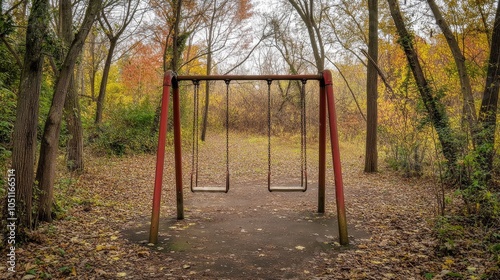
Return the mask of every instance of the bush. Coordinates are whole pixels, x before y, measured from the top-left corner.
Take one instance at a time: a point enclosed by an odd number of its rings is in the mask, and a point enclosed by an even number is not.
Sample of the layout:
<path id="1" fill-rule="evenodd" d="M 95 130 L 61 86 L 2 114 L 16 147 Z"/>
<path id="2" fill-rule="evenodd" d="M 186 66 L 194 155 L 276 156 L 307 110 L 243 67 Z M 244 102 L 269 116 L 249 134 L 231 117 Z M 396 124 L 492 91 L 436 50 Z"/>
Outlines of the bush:
<path id="1" fill-rule="evenodd" d="M 16 97 L 14 93 L 4 88 L 0 88 L 0 175 L 0 185 L 4 186 L 4 179 L 6 172 L 8 162 L 8 158 L 10 157 L 12 145 L 11 141 L 11 137 L 15 120 Z"/>
<path id="2" fill-rule="evenodd" d="M 119 155 L 148 152 L 153 152 L 156 148 L 156 133 L 153 133 L 152 127 L 155 114 L 155 108 L 147 101 L 118 107 L 110 112 L 110 119 L 95 129 L 88 138 L 94 148 L 99 152 L 104 152 L 108 154 Z"/>

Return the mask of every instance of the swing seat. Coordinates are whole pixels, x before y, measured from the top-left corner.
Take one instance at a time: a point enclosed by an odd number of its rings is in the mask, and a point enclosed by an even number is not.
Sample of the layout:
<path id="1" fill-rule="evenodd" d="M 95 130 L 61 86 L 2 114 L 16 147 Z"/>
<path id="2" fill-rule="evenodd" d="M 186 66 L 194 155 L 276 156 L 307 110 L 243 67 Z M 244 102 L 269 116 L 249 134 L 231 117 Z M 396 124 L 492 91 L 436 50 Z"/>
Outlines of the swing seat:
<path id="1" fill-rule="evenodd" d="M 227 193 L 229 190 L 229 173 L 227 173 L 226 176 L 226 185 L 224 186 L 205 186 L 203 187 L 193 186 L 193 173 L 191 176 L 191 192 L 204 192 L 223 193 Z"/>
<path id="2" fill-rule="evenodd" d="M 219 186 L 207 186 L 203 187 L 194 187 L 190 190 L 193 192 L 218 192 L 227 193 L 228 191 L 229 190 L 225 187 Z"/>
<path id="3" fill-rule="evenodd" d="M 307 189 L 307 187 L 299 186 L 273 186 L 268 188 L 270 192 L 305 192 Z"/>

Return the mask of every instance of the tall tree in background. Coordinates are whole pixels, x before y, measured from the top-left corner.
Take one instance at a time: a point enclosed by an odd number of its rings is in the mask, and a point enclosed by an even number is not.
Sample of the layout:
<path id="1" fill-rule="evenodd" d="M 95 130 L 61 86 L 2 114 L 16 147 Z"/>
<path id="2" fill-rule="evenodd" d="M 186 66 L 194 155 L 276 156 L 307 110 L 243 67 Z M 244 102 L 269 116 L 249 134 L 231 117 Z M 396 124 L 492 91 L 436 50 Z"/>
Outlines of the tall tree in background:
<path id="1" fill-rule="evenodd" d="M 84 166 L 83 157 L 83 129 L 82 125 L 78 91 L 76 85 L 74 74 L 73 73 L 70 77 L 67 94 L 64 106 L 64 115 L 66 122 L 69 135 L 69 138 L 67 142 L 67 149 L 66 165 L 69 171 L 83 171 Z M 73 8 L 71 0 L 59 0 L 59 17 L 57 33 L 64 43 L 64 48 L 67 49 L 71 44 L 74 38 L 73 31 Z M 61 57 L 59 62 L 62 63 L 63 56 Z"/>
<path id="2" fill-rule="evenodd" d="M 315 62 L 315 66 L 317 71 L 323 71 L 325 62 L 325 53 L 323 41 L 321 32 L 316 17 L 315 13 L 314 0 L 288 0 L 295 10 L 299 15 L 306 27 Z M 317 18 L 321 18 L 320 16 Z"/>
<path id="3" fill-rule="evenodd" d="M 368 47 L 367 79 L 366 85 L 367 91 L 367 127 L 366 140 L 365 163 L 364 172 L 376 172 L 378 163 L 377 140 L 378 112 L 377 104 L 378 94 L 378 75 L 377 71 L 378 55 L 378 0 L 368 0 L 369 18 Z"/>
<path id="4" fill-rule="evenodd" d="M 447 42 L 453 56 L 457 70 L 461 87 L 463 106 L 464 118 L 469 128 L 470 133 L 472 137 L 473 147 L 477 144 L 475 140 L 477 129 L 477 116 L 469 75 L 467 72 L 465 57 L 454 35 L 447 22 L 444 18 L 439 8 L 434 0 L 427 0 L 429 6 L 436 20 L 437 25 L 439 26 Z"/>
<path id="5" fill-rule="evenodd" d="M 459 157 L 459 148 L 456 141 L 456 137 L 451 129 L 449 121 L 445 111 L 432 89 L 425 75 L 417 54 L 414 44 L 414 37 L 408 32 L 400 10 L 399 5 L 397 0 L 388 0 L 390 11 L 396 27 L 399 37 L 398 42 L 401 46 L 404 52 L 418 88 L 422 100 L 430 120 L 437 133 L 441 146 L 443 154 L 447 161 L 447 166 L 452 175 L 457 175 L 455 171 L 457 161 Z"/>
<path id="6" fill-rule="evenodd" d="M 90 96 L 87 96 L 88 100 L 87 104 L 89 105 L 97 99 L 96 87 L 97 81 L 97 74 L 106 58 L 107 54 L 107 48 L 104 41 L 109 40 L 102 32 L 98 32 L 97 24 L 94 24 L 89 34 L 84 52 L 84 56 L 88 58 L 83 60 L 87 74 L 89 78 L 89 82 Z M 95 117 L 94 120 L 95 123 Z"/>
<path id="7" fill-rule="evenodd" d="M 93 24 L 95 19 L 101 8 L 102 1 L 98 0 L 90 0 L 87 7 L 84 18 L 77 33 L 75 35 L 71 45 L 68 50 L 63 63 L 58 74 L 55 84 L 54 94 L 49 112 L 44 128 L 40 151 L 40 157 L 37 170 L 36 177 L 39 184 L 40 193 L 40 197 L 38 209 L 38 217 L 39 221 L 52 221 L 53 188 L 54 184 L 57 154 L 62 116 L 66 96 L 77 59 L 83 47 L 84 42 Z"/>
<path id="8" fill-rule="evenodd" d="M 234 38 L 237 33 L 237 29 L 242 27 L 242 22 L 251 17 L 251 4 L 246 0 L 231 1 L 227 0 L 217 1 L 218 0 L 213 0 L 211 7 L 209 10 L 210 14 L 206 20 L 207 26 L 207 34 L 206 67 L 206 75 L 210 75 L 214 67 L 213 58 L 214 54 L 221 51 L 228 51 L 230 38 Z M 208 80 L 205 85 L 205 101 L 204 106 L 201 136 L 201 140 L 204 141 L 206 136 L 208 118 L 209 104 L 210 83 Z M 240 41 L 235 45 L 239 46 L 242 45 Z M 233 43 L 232 49 L 236 49 Z"/>
<path id="9" fill-rule="evenodd" d="M 126 29 L 133 20 L 138 10 L 139 1 L 129 0 L 123 0 L 117 2 L 110 6 L 103 9 L 100 14 L 99 21 L 101 27 L 104 31 L 104 34 L 109 38 L 109 46 L 103 71 L 99 92 L 97 99 L 97 105 L 95 119 L 95 124 L 99 124 L 102 120 L 102 116 L 104 105 L 107 85 L 113 57 L 116 48 L 121 37 Z M 110 19 L 108 15 L 112 15 L 111 10 L 121 9 L 119 18 Z M 123 4 L 123 7 L 119 7 L 118 4 Z"/>
<path id="10" fill-rule="evenodd" d="M 180 64 L 181 57 L 183 48 L 184 49 L 187 38 L 187 34 L 180 34 L 180 24 L 182 20 L 182 15 L 181 11 L 182 7 L 182 0 L 175 0 L 173 5 L 175 18 L 173 26 L 173 30 L 171 50 L 172 50 L 171 58 L 169 64 L 169 69 L 172 69 L 174 71 L 178 71 Z M 169 48 L 169 43 L 167 39 L 167 44 L 164 46 L 167 51 Z"/>
<path id="11" fill-rule="evenodd" d="M 185 30 L 181 33 L 180 28 L 182 20 L 182 0 L 178 0 L 168 1 L 168 3 L 163 3 L 165 1 L 151 0 L 151 4 L 157 11 L 157 13 L 161 14 L 168 25 L 168 31 L 163 41 L 164 54 L 163 55 L 163 70 L 164 72 L 170 69 L 176 72 L 180 69 L 182 52 L 184 48 L 190 32 Z M 156 108 L 155 116 L 152 127 L 154 132 L 157 132 L 159 127 L 159 122 L 161 110 L 161 97 Z M 163 31 L 163 26 L 161 28 Z"/>
<path id="12" fill-rule="evenodd" d="M 479 114 L 479 119 L 481 131 L 478 140 L 479 157 L 478 158 L 481 168 L 485 175 L 483 179 L 486 185 L 490 185 L 492 166 L 493 168 L 493 158 L 495 154 L 495 134 L 497 127 L 497 113 L 500 85 L 500 0 L 497 3 L 497 7 L 491 39 L 490 55 L 488 63 L 486 80 Z M 497 189 L 493 191 L 499 192 L 500 190 Z"/>
<path id="13" fill-rule="evenodd" d="M 42 75 L 44 55 L 43 48 L 44 37 L 47 32 L 49 20 L 49 0 L 34 0 L 31 9 L 26 34 L 26 47 L 19 88 L 19 93 L 17 103 L 16 120 L 14 126 L 13 137 L 14 141 L 12 155 L 12 168 L 16 173 L 16 198 L 18 211 L 17 216 L 20 228 L 31 228 L 33 224 L 31 215 L 32 211 L 32 207 L 34 180 L 35 151 L 37 144 L 37 130 L 39 106 L 39 102 L 42 80 Z"/>

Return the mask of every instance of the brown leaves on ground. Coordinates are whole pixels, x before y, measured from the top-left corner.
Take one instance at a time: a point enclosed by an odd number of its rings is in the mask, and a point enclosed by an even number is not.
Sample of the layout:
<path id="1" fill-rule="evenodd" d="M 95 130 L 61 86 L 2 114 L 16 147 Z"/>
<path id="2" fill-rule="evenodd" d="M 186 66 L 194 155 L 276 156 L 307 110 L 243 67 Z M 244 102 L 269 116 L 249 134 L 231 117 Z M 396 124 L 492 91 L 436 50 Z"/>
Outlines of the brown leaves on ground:
<path id="1" fill-rule="evenodd" d="M 56 192 L 59 218 L 51 224 L 44 224 L 31 234 L 36 241 L 16 246 L 16 274 L 2 273 L 0 279 L 172 279 L 185 278 L 189 279 L 212 278 L 215 272 L 206 277 L 193 271 L 193 264 L 188 260 L 177 258 L 175 254 L 162 253 L 156 248 L 127 241 L 121 233 L 124 228 L 133 228 L 139 220 L 149 220 L 154 177 L 155 155 L 138 155 L 121 158 L 111 157 L 87 157 L 85 173 L 76 177 L 60 172 Z M 485 248 L 476 247 L 469 257 L 465 252 L 452 256 L 440 256 L 437 237 L 433 230 L 435 216 L 433 191 L 430 183 L 420 180 L 406 180 L 386 170 L 376 174 L 366 174 L 362 172 L 362 152 L 357 145 L 344 144 L 341 148 L 348 222 L 351 229 L 364 231 L 370 234 L 367 238 L 351 238 L 351 245 L 345 249 L 336 243 L 337 237 L 331 237 L 333 249 L 329 253 L 321 252 L 309 261 L 310 266 L 294 272 L 300 279 L 456 279 L 464 278 L 478 279 L 491 268 L 490 255 L 484 253 Z M 231 135 L 231 174 L 241 182 L 267 181 L 267 143 L 265 138 Z M 224 137 L 216 135 L 200 146 L 200 173 L 204 179 L 216 184 L 224 181 Z M 282 139 L 273 139 L 273 177 L 278 181 L 284 178 L 295 180 L 299 173 L 298 146 Z M 173 155 L 171 151 L 166 158 L 164 185 L 162 196 L 162 216 L 175 216 Z M 317 176 L 317 145 L 311 144 L 308 151 L 309 177 L 314 181 Z M 191 153 L 187 147 L 184 152 L 184 176 L 185 188 L 188 184 Z M 288 205 L 285 200 L 278 206 L 289 211 L 303 211 L 303 205 Z M 327 176 L 329 186 L 333 186 L 333 177 L 330 157 Z M 269 271 L 269 278 L 279 279 L 285 272 Z M 326 212 L 335 213 L 335 206 L 328 202 Z M 299 251 L 308 249 L 298 244 L 295 250 Z M 1 263 L 0 270 L 6 271 L 5 263 Z"/>

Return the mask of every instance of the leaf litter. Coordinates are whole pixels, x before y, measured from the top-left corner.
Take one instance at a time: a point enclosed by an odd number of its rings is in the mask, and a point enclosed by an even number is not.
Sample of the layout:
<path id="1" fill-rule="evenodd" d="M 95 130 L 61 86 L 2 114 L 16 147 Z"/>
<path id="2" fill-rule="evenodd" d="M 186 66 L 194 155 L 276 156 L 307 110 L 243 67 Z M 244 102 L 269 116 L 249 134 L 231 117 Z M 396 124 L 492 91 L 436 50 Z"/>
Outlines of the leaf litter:
<path id="1" fill-rule="evenodd" d="M 17 246 L 17 274 L 1 273 L 0 279 L 209 279 L 226 278 L 241 279 L 235 274 L 220 274 L 210 269 L 198 270 L 204 260 L 178 258 L 175 252 L 166 253 L 153 247 L 128 240 L 122 235 L 122 229 L 136 227 L 150 216 L 155 159 L 155 155 L 136 155 L 118 158 L 90 156 L 86 158 L 86 171 L 75 178 L 61 170 L 58 174 L 59 178 L 72 178 L 73 183 L 70 188 L 57 189 L 59 198 L 65 198 L 67 205 L 64 213 L 51 224 L 44 224 L 31 234 L 34 241 Z M 369 233 L 369 238 L 351 238 L 351 246 L 341 247 L 337 242 L 336 236 L 328 235 L 324 237 L 331 246 L 332 250 L 316 253 L 306 267 L 290 266 L 262 272 L 269 277 L 277 279 L 289 274 L 298 279 L 453 279 L 451 275 L 458 273 L 470 279 L 479 278 L 486 270 L 484 257 L 477 253 L 467 262 L 452 256 L 444 257 L 439 255 L 436 249 L 438 244 L 433 229 L 435 209 L 432 184 L 423 180 L 405 179 L 386 169 L 377 174 L 366 174 L 360 171 L 362 164 L 361 151 L 353 146 L 341 147 L 348 223 L 352 229 L 361 229 Z M 231 144 L 232 176 L 239 177 L 240 182 L 255 182 L 267 176 L 266 138 L 248 139 L 241 135 L 234 135 Z M 216 157 L 222 158 L 224 143 L 221 135 L 214 135 L 212 140 L 204 144 L 200 153 L 200 177 L 210 183 L 224 182 L 223 164 L 215 164 L 210 159 Z M 273 156 L 273 177 L 278 181 L 284 178 L 297 178 L 297 162 L 286 164 L 297 155 L 291 155 L 285 141 L 279 141 Z M 161 215 L 165 217 L 175 217 L 175 197 L 172 191 L 174 187 L 173 151 L 169 150 L 167 158 L 170 162 L 165 165 Z M 305 205 L 291 205 L 282 199 L 279 204 L 271 205 L 271 213 L 285 217 L 294 211 L 303 211 Z M 309 176 L 314 179 L 317 175 L 317 147 L 310 144 Z M 190 166 L 189 157 L 190 151 L 186 150 L 183 157 L 184 181 L 188 182 Z M 188 229 L 195 223 L 178 221 L 169 234 Z M 327 162 L 327 185 L 333 186 L 332 164 L 330 158 Z M 327 205 L 326 213 L 337 213 L 333 202 Z M 262 251 L 255 255 L 262 259 L 270 257 L 267 253 Z M 296 244 L 295 251 L 308 251 L 304 246 Z M 249 236 L 264 230 L 259 227 L 250 233 L 243 229 Z M 263 264 L 255 264 L 255 271 L 263 271 Z M 207 252 L 206 261 L 215 258 Z M 59 169 L 63 170 L 62 161 Z M 225 210 L 218 210 L 223 215 Z"/>

